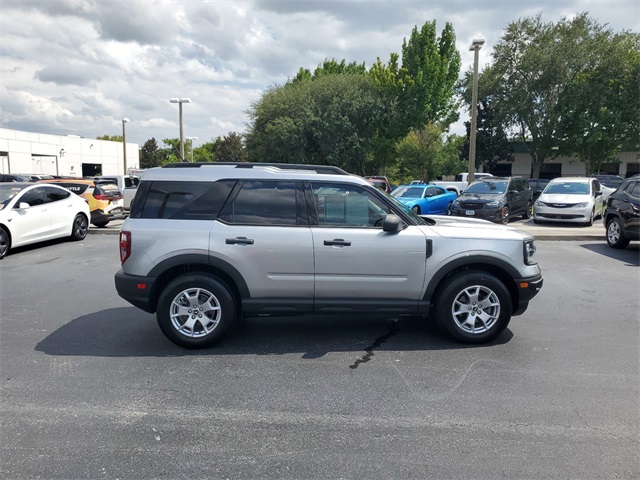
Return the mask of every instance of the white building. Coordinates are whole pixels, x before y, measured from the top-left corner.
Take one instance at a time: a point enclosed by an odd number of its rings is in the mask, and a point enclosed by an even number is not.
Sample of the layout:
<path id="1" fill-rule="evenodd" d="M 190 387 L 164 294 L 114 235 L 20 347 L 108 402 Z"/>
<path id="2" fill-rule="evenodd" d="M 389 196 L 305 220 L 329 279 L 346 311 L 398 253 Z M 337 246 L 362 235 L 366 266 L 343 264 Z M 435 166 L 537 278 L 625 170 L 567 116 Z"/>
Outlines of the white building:
<path id="1" fill-rule="evenodd" d="M 80 177 L 88 176 L 122 174 L 126 173 L 124 158 L 125 153 L 123 143 L 119 142 L 83 138 L 75 135 L 52 135 L 5 129 L 0 128 L 0 173 L 27 174 L 43 174 Z M 126 142 L 126 168 L 139 168 L 139 144 Z"/>

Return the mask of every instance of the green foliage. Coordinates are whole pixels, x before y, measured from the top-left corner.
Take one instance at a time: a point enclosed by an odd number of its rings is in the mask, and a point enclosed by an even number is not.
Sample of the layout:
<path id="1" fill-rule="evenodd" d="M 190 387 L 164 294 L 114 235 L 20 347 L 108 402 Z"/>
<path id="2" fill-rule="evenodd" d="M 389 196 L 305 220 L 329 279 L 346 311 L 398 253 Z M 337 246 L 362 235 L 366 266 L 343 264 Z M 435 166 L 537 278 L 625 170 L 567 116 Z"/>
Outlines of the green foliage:
<path id="1" fill-rule="evenodd" d="M 123 143 L 123 136 L 121 135 L 108 135 L 107 134 L 100 136 L 96 137 L 97 140 L 101 140 L 119 142 Z"/>
<path id="2" fill-rule="evenodd" d="M 476 120 L 476 151 L 475 166 L 478 171 L 482 166 L 482 171 L 488 172 L 494 169 L 496 165 L 499 161 L 514 161 L 513 150 L 513 142 L 510 142 L 504 128 L 501 123 L 497 122 L 495 112 L 488 99 L 484 99 L 479 102 Z M 459 157 L 461 161 L 467 161 L 467 170 L 468 168 L 470 138 L 470 122 L 465 122 L 466 130 L 467 134 L 459 152 Z"/>
<path id="3" fill-rule="evenodd" d="M 154 137 L 145 142 L 140 151 L 140 167 L 143 169 L 161 166 L 165 158 L 164 154 L 159 148 L 157 142 Z"/>
<path id="4" fill-rule="evenodd" d="M 292 82 L 280 87 L 272 87 L 252 106 L 248 113 L 253 122 L 245 144 L 251 161 L 291 163 L 328 164 L 339 166 L 352 173 L 363 174 L 377 168 L 375 150 L 380 144 L 381 132 L 389 112 L 389 107 L 369 76 L 357 74 L 329 74 L 320 76 L 309 82 Z"/>
<path id="5" fill-rule="evenodd" d="M 235 132 L 231 132 L 219 142 L 215 151 L 214 156 L 215 161 L 222 162 L 247 162 L 247 156 L 241 135 Z"/>
<path id="6" fill-rule="evenodd" d="M 397 143 L 397 151 L 398 163 L 401 167 L 397 173 L 404 179 L 419 179 L 425 181 L 438 175 L 440 169 L 438 164 L 443 148 L 443 143 L 442 138 L 443 132 L 442 128 L 432 123 L 420 130 L 412 130 L 401 140 Z"/>
<path id="7" fill-rule="evenodd" d="M 420 32 L 415 26 L 409 38 L 403 41 L 402 52 L 402 66 L 398 74 L 400 90 L 398 91 L 399 107 L 408 128 L 419 129 L 431 122 L 437 122 L 447 127 L 458 119 L 458 104 L 455 100 L 455 86 L 460 72 L 461 58 L 455 47 L 455 35 L 451 23 L 446 24 L 439 39 L 436 34 L 436 20 L 423 24 Z"/>
<path id="8" fill-rule="evenodd" d="M 596 157 L 602 161 L 619 152 L 624 139 L 635 138 L 637 143 L 640 112 L 638 96 L 638 35 L 627 33 L 617 36 L 593 20 L 584 12 L 571 19 L 563 18 L 557 23 L 544 23 L 539 15 L 510 23 L 493 51 L 494 63 L 484 70 L 480 77 L 479 96 L 489 100 L 495 113 L 495 120 L 506 128 L 515 127 L 521 140 L 525 140 L 532 158 L 532 176 L 538 176 L 543 160 L 562 154 L 575 154 L 591 163 Z M 466 75 L 466 91 L 469 92 L 471 74 Z M 594 169 L 588 164 L 587 170 Z"/>
<path id="9" fill-rule="evenodd" d="M 343 58 L 339 63 L 334 59 L 330 60 L 326 60 L 315 69 L 313 74 L 307 69 L 300 68 L 298 74 L 293 78 L 292 82 L 302 82 L 317 79 L 327 75 L 339 75 L 343 74 L 352 75 L 362 75 L 366 73 L 365 63 L 359 64 L 355 62 L 347 63 Z"/>
<path id="10" fill-rule="evenodd" d="M 559 154 L 576 156 L 585 162 L 587 174 L 598 173 L 602 163 L 612 161 L 615 155 L 625 148 L 640 149 L 640 35 L 628 32 L 614 34 L 608 30 L 600 30 L 592 37 L 588 68 L 576 77 L 561 100 L 561 107 L 564 113 L 559 136 Z"/>

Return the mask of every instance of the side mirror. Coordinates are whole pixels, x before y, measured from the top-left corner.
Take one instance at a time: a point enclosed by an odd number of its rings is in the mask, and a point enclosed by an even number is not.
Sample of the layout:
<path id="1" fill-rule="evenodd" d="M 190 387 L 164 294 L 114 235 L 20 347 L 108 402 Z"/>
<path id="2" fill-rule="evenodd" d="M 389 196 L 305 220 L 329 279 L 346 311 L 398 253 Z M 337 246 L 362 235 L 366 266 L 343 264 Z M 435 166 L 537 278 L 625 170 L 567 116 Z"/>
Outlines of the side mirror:
<path id="1" fill-rule="evenodd" d="M 382 227 L 384 232 L 392 233 L 396 233 L 402 230 L 403 226 L 402 220 L 397 215 L 393 214 L 388 214 L 383 221 Z"/>
<path id="2" fill-rule="evenodd" d="M 21 209 L 21 210 L 30 208 L 30 204 L 25 202 L 20 202 L 17 207 L 17 209 Z"/>

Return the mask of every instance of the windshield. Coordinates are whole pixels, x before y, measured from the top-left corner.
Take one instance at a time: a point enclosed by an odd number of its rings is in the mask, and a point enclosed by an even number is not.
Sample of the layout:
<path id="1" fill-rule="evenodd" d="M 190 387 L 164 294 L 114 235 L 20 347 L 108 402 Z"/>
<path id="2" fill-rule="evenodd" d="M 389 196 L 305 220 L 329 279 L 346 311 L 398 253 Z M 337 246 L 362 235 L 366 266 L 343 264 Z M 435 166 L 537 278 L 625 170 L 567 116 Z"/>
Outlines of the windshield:
<path id="1" fill-rule="evenodd" d="M 403 187 L 399 187 L 392 192 L 392 196 L 399 198 L 422 198 L 425 188 L 426 187 L 413 187 L 405 186 Z"/>
<path id="2" fill-rule="evenodd" d="M 508 185 L 508 181 L 485 181 L 475 182 L 468 187 L 468 188 L 464 190 L 464 193 L 484 194 L 501 194 L 505 192 Z"/>
<path id="3" fill-rule="evenodd" d="M 9 184 L 0 185 L 0 210 L 7 206 L 11 199 L 22 190 L 31 185 L 22 185 L 14 183 Z"/>
<path id="4" fill-rule="evenodd" d="M 584 195 L 590 193 L 590 188 L 589 183 L 575 182 L 557 182 L 557 183 L 549 183 L 543 192 L 545 194 L 565 194 Z"/>

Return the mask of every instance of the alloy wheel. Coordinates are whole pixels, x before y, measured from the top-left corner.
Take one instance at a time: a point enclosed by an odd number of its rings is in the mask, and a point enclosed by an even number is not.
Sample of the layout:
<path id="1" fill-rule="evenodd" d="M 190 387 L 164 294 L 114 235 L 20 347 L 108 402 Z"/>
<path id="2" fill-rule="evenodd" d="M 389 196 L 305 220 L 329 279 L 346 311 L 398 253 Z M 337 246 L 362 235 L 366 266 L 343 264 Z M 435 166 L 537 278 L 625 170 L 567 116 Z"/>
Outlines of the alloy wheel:
<path id="1" fill-rule="evenodd" d="M 499 318 L 501 309 L 500 301 L 496 293 L 491 289 L 486 286 L 479 285 L 475 285 L 464 289 L 457 295 L 452 305 L 451 312 L 454 320 L 458 328 L 467 333 L 474 334 L 480 334 L 488 331 L 495 325 Z"/>

